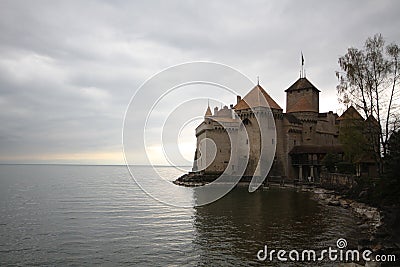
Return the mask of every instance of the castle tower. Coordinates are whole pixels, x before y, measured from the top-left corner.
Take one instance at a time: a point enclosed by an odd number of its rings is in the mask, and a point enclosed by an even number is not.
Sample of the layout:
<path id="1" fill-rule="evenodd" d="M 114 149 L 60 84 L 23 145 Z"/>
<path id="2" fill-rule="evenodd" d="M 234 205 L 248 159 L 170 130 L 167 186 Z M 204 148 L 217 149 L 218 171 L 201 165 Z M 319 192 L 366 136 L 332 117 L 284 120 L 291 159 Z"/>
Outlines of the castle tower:
<path id="1" fill-rule="evenodd" d="M 302 122 L 302 137 L 301 143 L 304 145 L 314 145 L 318 143 L 317 136 L 317 126 L 319 110 L 319 90 L 305 77 L 301 77 L 287 89 L 285 90 L 286 94 L 286 111 L 288 115 L 293 115 Z"/>
<path id="2" fill-rule="evenodd" d="M 285 90 L 286 94 L 286 113 L 305 112 L 314 112 L 319 113 L 319 94 L 320 90 L 318 90 L 306 77 L 300 78 L 293 84 L 287 89 Z"/>
<path id="3" fill-rule="evenodd" d="M 281 147 L 283 144 L 280 137 L 283 137 L 280 132 L 283 114 L 283 110 L 269 94 L 258 84 L 242 99 L 239 95 L 237 98 L 237 103 L 234 107 L 235 111 L 241 119 L 248 135 L 248 140 L 245 142 L 249 144 L 250 152 L 247 167 L 245 172 L 245 176 L 250 176 L 254 174 L 259 175 L 256 168 L 260 160 L 261 170 L 266 161 L 265 159 L 260 159 L 262 142 L 261 141 L 260 127 L 271 127 L 276 130 L 276 137 L 269 136 L 272 140 L 267 140 L 268 144 L 276 144 L 276 155 L 278 164 L 274 164 L 280 166 L 282 161 L 282 151 Z M 272 113 L 271 121 L 268 120 L 268 125 L 259 125 L 257 118 L 259 116 L 267 116 L 267 107 L 269 107 Z M 274 171 L 274 166 L 272 168 Z"/>

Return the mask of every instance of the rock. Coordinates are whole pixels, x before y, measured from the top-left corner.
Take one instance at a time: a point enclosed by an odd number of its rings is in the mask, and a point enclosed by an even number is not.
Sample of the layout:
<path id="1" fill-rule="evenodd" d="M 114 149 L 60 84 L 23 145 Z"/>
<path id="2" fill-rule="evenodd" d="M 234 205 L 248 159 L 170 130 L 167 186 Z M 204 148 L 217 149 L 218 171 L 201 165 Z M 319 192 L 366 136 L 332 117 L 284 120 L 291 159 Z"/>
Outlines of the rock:
<path id="1" fill-rule="evenodd" d="M 358 242 L 358 246 L 359 250 L 362 250 L 369 249 L 369 247 L 371 243 L 369 239 L 359 239 Z"/>
<path id="2" fill-rule="evenodd" d="M 359 225 L 359 228 L 362 230 L 366 230 L 370 228 L 371 227 L 367 224 L 366 223 Z"/>
<path id="3" fill-rule="evenodd" d="M 342 263 L 337 266 L 342 267 L 363 267 L 363 265 L 361 265 L 354 263 Z"/>
<path id="4" fill-rule="evenodd" d="M 380 244 L 376 244 L 372 246 L 371 247 L 373 252 L 375 252 L 380 250 L 384 247 Z"/>
<path id="5" fill-rule="evenodd" d="M 331 206 L 340 206 L 340 202 L 336 200 L 332 200 L 328 202 L 328 205 Z"/>
<path id="6" fill-rule="evenodd" d="M 360 192 L 358 197 L 361 198 L 367 196 L 367 191 L 362 191 Z"/>
<path id="7" fill-rule="evenodd" d="M 347 200 L 343 199 L 339 199 L 341 200 L 339 201 L 341 206 L 347 209 L 348 207 L 349 209 L 350 205 Z"/>
<path id="8" fill-rule="evenodd" d="M 381 263 L 373 261 L 368 261 L 370 262 L 366 262 L 364 266 L 367 267 L 380 267 L 381 265 Z"/>

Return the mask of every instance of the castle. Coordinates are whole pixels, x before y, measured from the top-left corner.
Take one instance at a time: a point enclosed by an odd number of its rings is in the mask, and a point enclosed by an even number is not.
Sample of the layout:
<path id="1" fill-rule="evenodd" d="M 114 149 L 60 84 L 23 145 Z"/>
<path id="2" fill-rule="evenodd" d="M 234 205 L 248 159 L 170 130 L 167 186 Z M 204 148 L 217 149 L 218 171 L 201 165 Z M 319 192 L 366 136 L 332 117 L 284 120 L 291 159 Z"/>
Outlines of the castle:
<path id="1" fill-rule="evenodd" d="M 229 108 L 225 105 L 222 109 L 215 108 L 213 113 L 208 105 L 203 121 L 196 129 L 197 145 L 192 172 L 203 175 L 218 175 L 229 169 L 233 176 L 242 162 L 246 162 L 243 179 L 257 173 L 257 164 L 266 161 L 261 158 L 260 149 L 261 144 L 260 133 L 257 117 L 263 114 L 273 118 L 274 126 L 271 122 L 262 127 L 273 127 L 276 134 L 272 135 L 271 142 L 275 149 L 274 157 L 271 161 L 272 167 L 268 174 L 268 178 L 281 177 L 288 180 L 301 181 L 307 179 L 312 182 L 319 178 L 322 168 L 322 161 L 326 154 L 331 153 L 343 155 L 343 147 L 339 141 L 340 122 L 346 118 L 361 117 L 357 111 L 351 107 L 340 116 L 332 111 L 319 113 L 319 96 L 320 90 L 316 87 L 305 77 L 301 77 L 285 90 L 286 96 L 286 113 L 271 97 L 259 83 L 245 97 L 237 96 L 237 102 Z M 244 154 L 240 152 L 240 144 L 233 148 L 231 143 L 242 143 L 248 144 L 249 149 L 248 158 L 242 158 Z M 231 139 L 242 130 L 247 130 L 247 138 Z M 204 140 L 211 139 L 215 144 L 213 155 L 209 152 L 211 145 Z"/>

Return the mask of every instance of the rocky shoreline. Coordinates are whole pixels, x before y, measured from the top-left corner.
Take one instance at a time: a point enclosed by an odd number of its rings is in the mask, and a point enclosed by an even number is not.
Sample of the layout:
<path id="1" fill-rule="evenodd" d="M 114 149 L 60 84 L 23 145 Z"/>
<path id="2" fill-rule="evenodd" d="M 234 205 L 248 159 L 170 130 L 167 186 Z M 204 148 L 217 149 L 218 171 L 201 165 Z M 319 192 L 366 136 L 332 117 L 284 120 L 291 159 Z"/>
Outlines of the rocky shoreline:
<path id="1" fill-rule="evenodd" d="M 323 205 L 336 206 L 351 210 L 353 214 L 359 218 L 359 228 L 361 233 L 367 235 L 369 239 L 362 239 L 358 240 L 358 250 L 362 251 L 368 249 L 372 251 L 376 255 L 392 254 L 396 255 L 396 263 L 387 263 L 387 265 L 383 264 L 382 266 L 395 266 L 399 259 L 400 251 L 400 246 L 398 242 L 399 235 L 397 237 L 395 228 L 398 227 L 393 220 L 395 220 L 399 211 L 390 214 L 385 210 L 381 210 L 379 209 L 346 197 L 335 191 L 321 188 L 315 188 L 312 190 L 313 194 L 313 198 Z M 382 265 L 369 263 L 365 266 L 380 266 Z"/>
<path id="2" fill-rule="evenodd" d="M 175 184 L 181 186 L 189 187 L 193 187 L 202 186 L 213 181 L 218 178 L 218 175 L 204 175 L 194 172 L 190 172 L 188 173 L 183 175 L 177 179 L 172 182 Z"/>
<path id="3" fill-rule="evenodd" d="M 369 237 L 358 240 L 358 250 L 362 251 L 368 249 L 372 251 L 376 255 L 392 254 L 396 255 L 397 264 L 400 258 L 400 239 L 399 228 L 400 224 L 399 217 L 400 211 L 399 207 L 393 207 L 377 208 L 347 197 L 346 194 L 340 191 L 331 190 L 318 187 L 308 186 L 286 186 L 291 188 L 295 187 L 300 188 L 304 191 L 309 191 L 313 193 L 313 198 L 320 203 L 324 205 L 335 206 L 350 210 L 359 220 L 358 224 L 360 231 L 363 235 Z M 205 176 L 197 173 L 188 173 L 175 180 L 174 183 L 181 186 L 192 187 L 202 186 L 215 180 L 219 175 L 209 175 Z M 365 266 L 381 266 L 376 264 L 369 263 Z M 383 264 L 382 266 L 396 266 L 391 263 L 387 263 L 387 265 Z"/>
<path id="4" fill-rule="evenodd" d="M 368 206 L 368 205 L 346 198 L 332 190 L 328 190 L 320 188 L 316 188 L 313 190 L 313 198 L 323 205 L 343 207 L 345 209 L 349 209 L 360 219 L 359 226 L 363 233 L 370 234 L 370 238 L 373 238 L 373 235 L 377 232 L 378 228 L 382 225 L 383 221 L 382 220 L 383 218 L 380 212 L 377 208 Z"/>
<path id="5" fill-rule="evenodd" d="M 196 187 L 205 185 L 214 181 L 221 176 L 219 175 L 221 174 L 210 174 L 204 175 L 200 173 L 193 172 L 189 172 L 189 173 L 183 175 L 174 181 L 172 182 L 175 184 L 180 186 L 191 187 Z M 248 176 L 244 176 L 246 177 L 241 177 L 240 182 L 241 183 L 247 183 L 251 181 L 252 177 Z"/>

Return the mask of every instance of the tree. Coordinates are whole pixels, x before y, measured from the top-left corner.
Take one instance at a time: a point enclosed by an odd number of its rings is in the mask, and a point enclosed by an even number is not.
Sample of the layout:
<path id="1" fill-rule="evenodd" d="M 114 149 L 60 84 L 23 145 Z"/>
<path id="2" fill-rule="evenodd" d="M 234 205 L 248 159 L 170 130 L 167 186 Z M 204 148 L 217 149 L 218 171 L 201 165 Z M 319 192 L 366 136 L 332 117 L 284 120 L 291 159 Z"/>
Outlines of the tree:
<path id="1" fill-rule="evenodd" d="M 334 153 L 327 153 L 322 161 L 323 166 L 324 166 L 329 173 L 333 173 L 336 172 L 337 164 L 341 161 L 340 156 Z"/>
<path id="2" fill-rule="evenodd" d="M 364 135 L 363 128 L 365 123 L 362 119 L 361 121 L 356 119 L 349 118 L 341 121 L 340 123 L 339 140 L 343 146 L 344 152 L 344 160 L 350 163 L 354 163 L 362 157 L 366 153 L 371 152 L 367 150 L 369 148 L 368 143 Z"/>
<path id="3" fill-rule="evenodd" d="M 388 146 L 387 162 L 386 162 L 388 166 L 388 175 L 390 175 L 396 179 L 396 180 L 400 180 L 398 176 L 400 172 L 400 163 L 399 165 L 400 159 L 400 131 L 396 131 L 398 132 L 393 132 L 389 139 Z"/>
<path id="4" fill-rule="evenodd" d="M 376 155 L 377 162 L 382 166 L 381 158 L 386 156 L 388 147 L 388 140 L 392 131 L 398 127 L 399 117 L 397 113 L 399 109 L 398 103 L 399 99 L 399 60 L 400 50 L 398 45 L 393 43 L 385 46 L 385 41 L 381 34 L 376 34 L 365 41 L 364 47 L 360 49 L 352 47 L 348 49 L 346 54 L 340 57 L 338 62 L 341 70 L 336 72 L 339 82 L 337 89 L 340 101 L 347 106 L 352 105 L 363 112 L 366 119 L 372 117 L 373 119 L 367 120 L 367 137 Z"/>
<path id="5" fill-rule="evenodd" d="M 385 161 L 386 169 L 385 167 L 386 172 L 383 177 L 381 193 L 381 198 L 385 200 L 386 202 L 391 203 L 396 203 L 396 204 L 400 203 L 400 181 L 399 177 L 400 169 L 400 131 L 392 133 L 389 139 L 388 144 L 388 151 Z"/>

